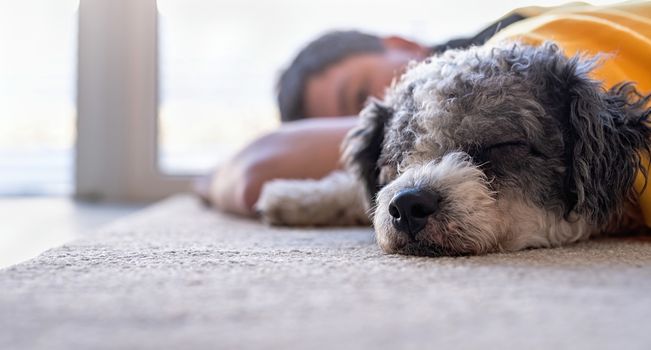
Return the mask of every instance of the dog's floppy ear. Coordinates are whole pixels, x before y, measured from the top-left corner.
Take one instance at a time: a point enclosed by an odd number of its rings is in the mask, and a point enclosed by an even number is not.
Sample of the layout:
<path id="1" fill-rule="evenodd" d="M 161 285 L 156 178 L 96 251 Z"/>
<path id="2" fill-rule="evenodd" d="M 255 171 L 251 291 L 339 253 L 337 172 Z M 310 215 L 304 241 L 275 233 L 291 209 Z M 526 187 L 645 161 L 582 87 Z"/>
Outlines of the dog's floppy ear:
<path id="1" fill-rule="evenodd" d="M 364 109 L 360 113 L 360 119 L 358 125 L 348 133 L 342 145 L 343 149 L 342 158 L 348 171 L 352 172 L 357 178 L 365 184 L 369 204 L 373 204 L 374 198 L 379 189 L 378 177 L 379 175 L 378 160 L 380 156 L 384 139 L 385 127 L 393 113 L 392 109 L 376 99 L 371 99 Z"/>
<path id="2" fill-rule="evenodd" d="M 633 185 L 637 172 L 641 172 L 646 177 L 648 170 L 641 157 L 649 155 L 651 131 L 649 121 L 651 110 L 648 106 L 649 96 L 642 96 L 632 83 L 620 83 L 607 91 L 602 88 L 600 82 L 589 79 L 588 74 L 594 66 L 594 61 L 587 61 L 578 56 L 568 59 L 561 75 L 565 77 L 567 92 L 564 109 L 567 119 L 561 122 L 565 125 L 565 142 L 566 156 L 569 165 L 566 180 L 571 205 L 567 212 L 573 210 L 591 223 L 599 225 L 605 224 L 615 215 L 620 215 L 625 199 L 634 197 Z"/>

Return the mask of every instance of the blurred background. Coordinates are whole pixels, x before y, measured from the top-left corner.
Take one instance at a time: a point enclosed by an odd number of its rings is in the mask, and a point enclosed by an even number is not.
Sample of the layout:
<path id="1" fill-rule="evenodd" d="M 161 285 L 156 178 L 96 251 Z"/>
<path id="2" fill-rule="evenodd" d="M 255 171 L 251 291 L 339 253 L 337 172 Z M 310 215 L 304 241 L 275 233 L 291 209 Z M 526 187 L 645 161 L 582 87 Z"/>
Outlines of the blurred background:
<path id="1" fill-rule="evenodd" d="M 376 34 L 397 34 L 431 45 L 454 37 L 473 34 L 514 8 L 533 5 L 550 6 L 567 2 L 548 0 L 443 1 L 423 0 L 382 1 L 357 0 L 0 0 L 0 214 L 0 267 L 31 257 L 47 248 L 77 237 L 104 223 L 137 210 L 146 203 L 185 189 L 193 177 L 207 172 L 248 142 L 279 124 L 273 88 L 281 70 L 304 44 L 328 29 L 359 29 Z M 597 5 L 613 1 L 592 1 Z"/>

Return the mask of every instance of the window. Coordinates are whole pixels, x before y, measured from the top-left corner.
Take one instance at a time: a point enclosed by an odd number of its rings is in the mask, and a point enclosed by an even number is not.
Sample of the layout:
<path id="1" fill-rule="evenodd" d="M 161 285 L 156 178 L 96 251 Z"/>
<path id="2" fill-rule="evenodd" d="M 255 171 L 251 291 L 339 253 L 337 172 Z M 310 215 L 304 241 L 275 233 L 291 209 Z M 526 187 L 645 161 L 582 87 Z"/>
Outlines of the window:
<path id="1" fill-rule="evenodd" d="M 32 0 L 10 1 L 2 0 L 0 4 L 0 195 L 23 195 L 68 194 L 72 192 L 75 130 L 75 80 L 77 17 L 78 0 Z"/>

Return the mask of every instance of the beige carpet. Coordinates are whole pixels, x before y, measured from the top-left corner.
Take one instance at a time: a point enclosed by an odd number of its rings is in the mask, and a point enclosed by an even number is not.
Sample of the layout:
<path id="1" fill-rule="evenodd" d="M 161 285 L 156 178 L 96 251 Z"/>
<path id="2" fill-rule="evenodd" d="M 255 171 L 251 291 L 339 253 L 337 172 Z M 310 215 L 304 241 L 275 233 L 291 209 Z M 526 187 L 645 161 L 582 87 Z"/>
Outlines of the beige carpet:
<path id="1" fill-rule="evenodd" d="M 371 229 L 274 229 L 249 221 L 215 214 L 203 209 L 190 197 L 177 197 L 115 224 L 90 237 L 47 252 L 33 260 L 0 271 L 0 349 L 434 349 L 651 349 L 651 239 L 598 240 L 563 248 L 465 258 L 422 258 L 384 255 L 374 244 Z"/>

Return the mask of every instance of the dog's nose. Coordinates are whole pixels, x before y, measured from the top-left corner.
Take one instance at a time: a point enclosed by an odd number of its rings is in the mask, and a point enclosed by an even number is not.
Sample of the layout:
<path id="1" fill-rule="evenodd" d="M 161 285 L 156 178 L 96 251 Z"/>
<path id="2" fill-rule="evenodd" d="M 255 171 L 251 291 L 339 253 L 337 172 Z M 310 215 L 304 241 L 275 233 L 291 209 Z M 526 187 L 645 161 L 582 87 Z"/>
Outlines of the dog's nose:
<path id="1" fill-rule="evenodd" d="M 396 229 L 408 234 L 412 238 L 426 226 L 428 217 L 436 212 L 439 208 L 440 196 L 432 192 L 420 189 L 407 189 L 397 193 L 391 201 L 389 207 L 389 213 L 393 218 L 393 224 Z"/>

